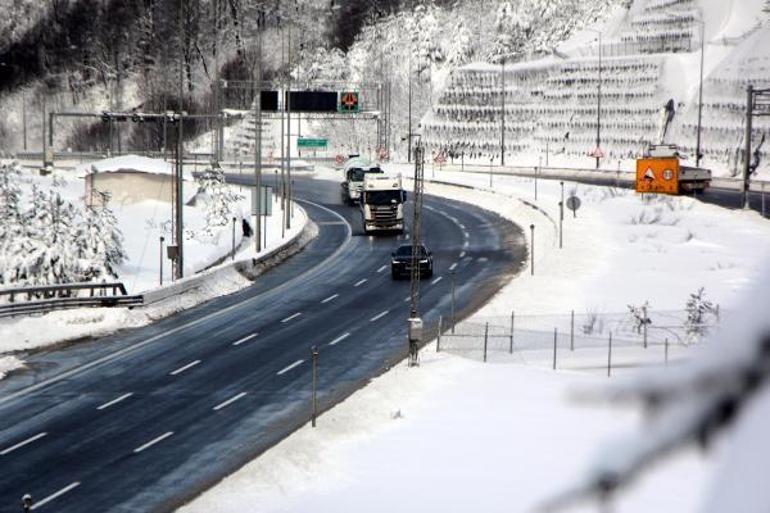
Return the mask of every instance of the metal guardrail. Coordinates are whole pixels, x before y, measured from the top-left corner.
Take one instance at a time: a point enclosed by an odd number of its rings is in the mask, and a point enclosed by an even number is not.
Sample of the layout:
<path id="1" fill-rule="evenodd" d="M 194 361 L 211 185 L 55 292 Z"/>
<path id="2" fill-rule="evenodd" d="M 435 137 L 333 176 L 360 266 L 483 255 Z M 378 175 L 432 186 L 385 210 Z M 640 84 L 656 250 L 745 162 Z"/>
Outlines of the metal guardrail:
<path id="1" fill-rule="evenodd" d="M 131 307 L 145 303 L 142 295 L 128 295 L 123 282 L 111 282 L 109 283 L 80 283 L 0 289 L 0 300 L 9 301 L 0 305 L 0 317 L 37 313 L 44 313 L 57 310 L 87 307 L 112 307 L 116 306 Z M 82 291 L 88 291 L 88 295 L 84 296 L 77 295 Z"/>

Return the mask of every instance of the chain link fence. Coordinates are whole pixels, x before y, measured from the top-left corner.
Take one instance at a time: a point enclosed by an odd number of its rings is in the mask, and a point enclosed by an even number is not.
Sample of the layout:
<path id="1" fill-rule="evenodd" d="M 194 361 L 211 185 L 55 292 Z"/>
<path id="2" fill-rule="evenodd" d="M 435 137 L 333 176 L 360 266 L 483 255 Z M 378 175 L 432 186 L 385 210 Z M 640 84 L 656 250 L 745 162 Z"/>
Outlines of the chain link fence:
<path id="1" fill-rule="evenodd" d="M 451 319 L 442 319 L 436 346 L 438 351 L 446 351 L 464 357 L 486 362 L 517 362 L 553 368 L 596 372 L 611 375 L 623 369 L 666 364 L 685 358 L 688 349 L 717 327 L 719 320 L 719 311 L 698 316 L 689 311 L 647 311 L 643 309 L 635 312 L 599 314 L 590 312 L 583 314 L 517 316 L 513 311 L 509 317 L 478 317 L 452 325 Z"/>

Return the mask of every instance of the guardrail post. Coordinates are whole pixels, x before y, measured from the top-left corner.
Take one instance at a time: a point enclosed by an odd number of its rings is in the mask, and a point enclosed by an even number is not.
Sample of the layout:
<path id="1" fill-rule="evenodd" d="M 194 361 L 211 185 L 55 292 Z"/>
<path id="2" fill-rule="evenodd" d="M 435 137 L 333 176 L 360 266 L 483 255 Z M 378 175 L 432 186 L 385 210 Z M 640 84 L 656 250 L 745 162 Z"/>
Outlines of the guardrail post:
<path id="1" fill-rule="evenodd" d="M 488 321 L 485 325 L 484 339 L 483 360 L 485 362 L 487 362 L 488 339 L 488 330 L 489 324 Z"/>
<path id="2" fill-rule="evenodd" d="M 607 371 L 607 376 L 610 377 L 611 375 L 611 367 L 612 345 L 612 333 L 610 330 L 609 334 L 608 349 Z"/>
<path id="3" fill-rule="evenodd" d="M 557 328 L 554 328 L 553 349 L 553 370 L 556 370 L 557 354 Z"/>
<path id="4" fill-rule="evenodd" d="M 574 351 L 574 320 L 575 316 L 574 314 L 574 310 L 571 311 L 570 333 L 570 351 Z"/>
<path id="5" fill-rule="evenodd" d="M 647 312 L 647 308 L 646 306 L 642 306 L 643 318 L 643 347 L 646 349 L 648 346 L 648 332 L 647 328 L 648 322 Z"/>
<path id="6" fill-rule="evenodd" d="M 514 340 L 514 329 L 515 315 L 515 311 L 512 310 L 511 315 L 510 336 L 509 354 L 513 354 Z"/>
<path id="7" fill-rule="evenodd" d="M 442 331 L 443 317 L 439 315 L 438 330 L 436 352 L 440 352 L 440 348 Z"/>

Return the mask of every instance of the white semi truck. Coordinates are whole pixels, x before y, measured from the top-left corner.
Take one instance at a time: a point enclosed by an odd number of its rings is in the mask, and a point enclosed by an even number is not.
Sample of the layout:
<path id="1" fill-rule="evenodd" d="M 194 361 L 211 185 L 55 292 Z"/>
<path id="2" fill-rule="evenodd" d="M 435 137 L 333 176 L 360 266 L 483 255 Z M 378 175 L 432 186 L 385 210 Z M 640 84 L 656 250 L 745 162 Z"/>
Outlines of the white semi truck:
<path id="1" fill-rule="evenodd" d="M 388 231 L 403 233 L 404 229 L 404 204 L 406 200 L 406 193 L 403 189 L 401 176 L 395 177 L 377 173 L 378 174 L 365 174 L 363 184 L 360 203 L 364 230 L 366 234 L 377 231 Z"/>
<path id="2" fill-rule="evenodd" d="M 344 204 L 353 205 L 359 203 L 364 183 L 364 176 L 371 173 L 382 174 L 382 170 L 378 165 L 371 162 L 358 156 L 352 156 L 346 163 L 343 170 L 344 174 L 344 180 L 341 185 L 341 198 Z"/>

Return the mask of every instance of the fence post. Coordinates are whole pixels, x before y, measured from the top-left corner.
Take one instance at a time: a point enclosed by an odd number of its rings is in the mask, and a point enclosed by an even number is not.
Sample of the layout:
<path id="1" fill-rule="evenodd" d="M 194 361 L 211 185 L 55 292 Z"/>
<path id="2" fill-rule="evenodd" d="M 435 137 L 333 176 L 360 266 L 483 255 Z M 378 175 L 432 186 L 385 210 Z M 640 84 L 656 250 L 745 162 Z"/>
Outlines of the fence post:
<path id="1" fill-rule="evenodd" d="M 648 321 L 647 312 L 647 308 L 646 306 L 642 306 L 643 318 L 643 347 L 646 349 L 648 346 L 648 333 L 647 329 Z"/>
<path id="2" fill-rule="evenodd" d="M 668 361 L 669 345 L 668 338 L 665 338 L 664 345 L 664 362 L 667 367 Z"/>
<path id="3" fill-rule="evenodd" d="M 556 370 L 557 352 L 557 328 L 554 328 L 553 350 L 553 370 Z"/>
<path id="4" fill-rule="evenodd" d="M 612 345 L 612 334 L 610 330 L 609 335 L 608 351 L 607 372 L 607 376 L 610 377 L 611 375 L 611 367 Z"/>
<path id="5" fill-rule="evenodd" d="M 440 352 L 440 347 L 442 331 L 443 317 L 439 315 L 438 332 L 437 339 L 436 352 Z"/>
<path id="6" fill-rule="evenodd" d="M 511 354 L 513 353 L 514 341 L 514 329 L 515 315 L 515 311 L 512 310 L 511 316 L 510 335 L 510 340 L 509 353 Z"/>
<path id="7" fill-rule="evenodd" d="M 574 351 L 574 310 L 572 310 L 571 313 L 570 335 L 570 351 Z"/>
<path id="8" fill-rule="evenodd" d="M 488 337 L 488 332 L 489 322 L 485 323 L 484 341 L 483 356 L 483 362 L 487 362 Z"/>

